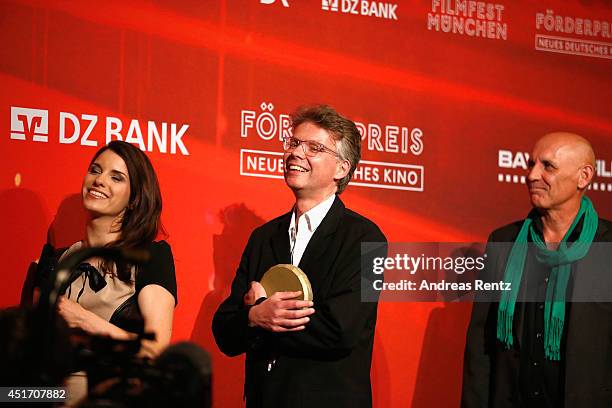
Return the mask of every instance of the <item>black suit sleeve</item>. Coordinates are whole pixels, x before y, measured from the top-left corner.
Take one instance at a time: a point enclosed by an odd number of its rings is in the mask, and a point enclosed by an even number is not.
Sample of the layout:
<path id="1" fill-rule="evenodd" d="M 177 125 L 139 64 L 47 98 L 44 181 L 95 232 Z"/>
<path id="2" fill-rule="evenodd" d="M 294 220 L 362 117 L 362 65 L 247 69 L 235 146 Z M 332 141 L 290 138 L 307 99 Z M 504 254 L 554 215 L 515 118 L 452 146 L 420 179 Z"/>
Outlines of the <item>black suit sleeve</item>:
<path id="1" fill-rule="evenodd" d="M 278 351 L 286 355 L 308 356 L 314 358 L 338 358 L 350 353 L 358 341 L 363 337 L 363 333 L 373 331 L 376 320 L 377 302 L 361 302 L 361 242 L 378 242 L 385 243 L 378 252 L 385 252 L 368 256 L 386 256 L 386 239 L 377 227 L 370 225 L 368 229 L 348 244 L 349 248 L 337 259 L 335 277 L 331 285 L 329 294 L 325 299 L 314 303 L 315 313 L 310 316 L 310 321 L 304 331 L 285 333 L 270 333 L 268 336 Z"/>

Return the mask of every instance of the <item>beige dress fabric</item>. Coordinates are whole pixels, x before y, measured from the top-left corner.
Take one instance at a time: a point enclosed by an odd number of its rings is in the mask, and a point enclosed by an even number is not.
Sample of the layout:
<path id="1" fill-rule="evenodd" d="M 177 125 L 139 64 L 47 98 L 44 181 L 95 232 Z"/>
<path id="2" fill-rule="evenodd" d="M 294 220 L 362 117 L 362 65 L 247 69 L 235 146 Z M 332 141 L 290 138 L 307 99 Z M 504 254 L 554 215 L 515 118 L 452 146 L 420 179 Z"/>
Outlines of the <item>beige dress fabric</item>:
<path id="1" fill-rule="evenodd" d="M 108 284 L 101 291 L 95 292 L 90 288 L 87 276 L 83 274 L 73 282 L 70 287 L 66 292 L 66 297 L 71 300 L 77 302 L 84 308 L 109 321 L 116 309 L 135 293 L 135 286 L 134 281 L 135 275 L 134 268 L 132 268 L 131 282 L 127 283 L 122 281 L 114 274 L 105 274 L 104 278 Z M 62 256 L 60 260 L 83 247 L 83 242 L 79 241 L 71 246 Z M 100 259 L 95 258 L 87 261 L 99 270 Z M 84 291 L 79 298 L 78 295 L 82 289 Z"/>
<path id="2" fill-rule="evenodd" d="M 105 287 L 97 292 L 94 291 L 90 288 L 87 276 L 84 273 L 71 284 L 65 295 L 69 299 L 76 302 L 78 297 L 78 303 L 87 310 L 92 312 L 106 320 L 110 321 L 114 311 L 135 293 L 135 268 L 132 268 L 132 274 L 130 283 L 123 282 L 113 274 L 105 274 L 104 277 L 107 283 Z M 71 374 L 65 381 L 65 385 L 67 389 L 67 400 L 64 406 L 69 407 L 75 406 L 87 396 L 87 377 L 85 371 L 79 371 Z M 71 246 L 60 258 L 60 262 L 66 256 L 77 251 L 83 247 L 83 242 L 79 241 Z M 94 258 L 86 261 L 99 270 L 100 259 Z M 78 295 L 81 290 L 84 290 L 79 298 Z"/>

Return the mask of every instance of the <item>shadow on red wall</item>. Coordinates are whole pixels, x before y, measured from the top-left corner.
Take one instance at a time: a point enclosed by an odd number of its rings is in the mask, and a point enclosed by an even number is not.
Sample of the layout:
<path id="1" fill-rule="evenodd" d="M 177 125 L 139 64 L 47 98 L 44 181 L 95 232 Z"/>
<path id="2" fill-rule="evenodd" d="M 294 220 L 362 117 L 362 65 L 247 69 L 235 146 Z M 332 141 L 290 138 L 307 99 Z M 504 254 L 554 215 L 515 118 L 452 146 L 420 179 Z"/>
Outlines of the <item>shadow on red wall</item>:
<path id="1" fill-rule="evenodd" d="M 472 304 L 464 303 L 444 303 L 442 307 L 434 309 L 430 315 L 424 337 L 412 404 L 412 408 L 449 407 L 458 407 L 462 380 L 462 374 L 463 358 L 467 325 Z"/>
<path id="2" fill-rule="evenodd" d="M 379 336 L 375 337 L 373 352 L 371 373 L 373 397 L 373 406 L 377 408 L 387 408 L 391 407 L 391 392 L 389 362 L 388 362 L 385 348 Z"/>
<path id="3" fill-rule="evenodd" d="M 3 259 L 3 268 L 2 279 L 3 295 L 0 301 L 0 308 L 19 304 L 21 289 L 26 277 L 29 263 L 37 258 L 44 242 L 46 229 L 48 222 L 42 200 L 37 193 L 21 188 L 13 188 L 0 192 L 0 225 L 2 225 L 2 234 L 7 238 L 2 249 Z M 32 248 L 37 248 L 33 253 Z"/>
<path id="4" fill-rule="evenodd" d="M 78 241 L 84 238 L 85 225 L 87 216 L 82 203 L 82 198 L 80 194 L 72 194 L 62 200 L 53 221 L 49 227 L 48 236 L 48 242 L 52 244 L 55 248 L 60 248 L 69 246 Z"/>
<path id="5" fill-rule="evenodd" d="M 412 404 L 412 408 L 447 407 L 459 407 L 461 391 L 463 359 L 467 327 L 471 312 L 471 303 L 456 301 L 469 294 L 465 290 L 455 292 L 444 292 L 442 307 L 435 308 L 430 314 L 425 332 Z M 473 244 L 456 250 L 451 253 L 451 257 L 466 257 L 475 258 L 482 255 L 483 248 Z M 475 278 L 474 271 L 467 271 L 461 274 L 452 273 L 442 276 L 448 281 L 452 279 L 459 283 L 464 282 L 473 282 Z"/>
<path id="6" fill-rule="evenodd" d="M 56 248 L 66 247 L 83 238 L 86 218 L 86 214 L 83 208 L 80 194 L 74 194 L 68 196 L 62 200 L 53 221 L 49 226 L 47 230 L 46 242 L 51 244 Z M 36 263 L 31 263 L 27 269 L 27 273 L 22 280 L 23 283 L 21 293 L 21 305 L 28 305 L 32 303 L 34 294 L 34 287 L 36 276 Z M 41 236 L 35 246 L 42 248 L 44 242 Z M 36 258 L 29 257 L 33 260 Z"/>
<path id="7" fill-rule="evenodd" d="M 244 380 L 244 357 L 229 358 L 221 353 L 217 347 L 213 337 L 211 327 L 213 315 L 219 305 L 229 294 L 231 285 L 244 248 L 253 229 L 265 222 L 243 204 L 235 204 L 227 207 L 220 212 L 219 217 L 223 227 L 221 234 L 213 236 L 214 288 L 207 294 L 202 303 L 190 339 L 203 347 L 210 353 L 213 364 L 213 406 L 219 406 L 236 407 L 242 406 L 242 400 Z"/>

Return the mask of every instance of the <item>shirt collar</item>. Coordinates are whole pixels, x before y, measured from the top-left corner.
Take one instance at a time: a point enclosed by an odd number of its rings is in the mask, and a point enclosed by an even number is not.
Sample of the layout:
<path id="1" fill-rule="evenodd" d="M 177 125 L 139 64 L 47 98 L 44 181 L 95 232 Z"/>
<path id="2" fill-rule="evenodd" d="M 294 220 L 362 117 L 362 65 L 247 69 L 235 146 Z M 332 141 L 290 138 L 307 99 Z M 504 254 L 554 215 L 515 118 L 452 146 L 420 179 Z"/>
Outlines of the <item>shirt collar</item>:
<path id="1" fill-rule="evenodd" d="M 324 200 L 306 212 L 302 216 L 306 220 L 306 225 L 310 233 L 314 232 L 318 227 L 322 221 L 329 211 L 335 199 L 336 195 L 335 193 Z M 296 213 L 295 208 L 292 212 L 292 216 L 290 225 L 289 230 L 295 229 L 296 219 Z"/>

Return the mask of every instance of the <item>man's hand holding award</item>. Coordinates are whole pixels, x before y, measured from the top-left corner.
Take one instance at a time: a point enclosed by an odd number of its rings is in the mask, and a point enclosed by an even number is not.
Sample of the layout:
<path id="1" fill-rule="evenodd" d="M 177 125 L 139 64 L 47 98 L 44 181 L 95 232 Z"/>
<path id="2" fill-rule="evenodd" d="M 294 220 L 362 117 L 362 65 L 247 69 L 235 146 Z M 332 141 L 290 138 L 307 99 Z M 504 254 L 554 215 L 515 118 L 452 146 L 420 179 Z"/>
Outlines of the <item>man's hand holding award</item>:
<path id="1" fill-rule="evenodd" d="M 310 320 L 309 316 L 314 313 L 313 304 L 313 292 L 309 281 L 305 273 L 298 267 L 288 264 L 279 264 L 271 268 L 265 273 L 260 282 L 253 281 L 244 299 L 246 305 L 252 305 L 248 315 L 250 327 L 260 327 L 273 332 L 303 331 Z"/>

